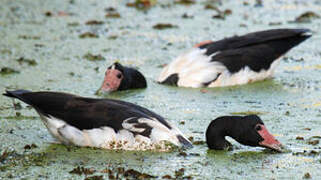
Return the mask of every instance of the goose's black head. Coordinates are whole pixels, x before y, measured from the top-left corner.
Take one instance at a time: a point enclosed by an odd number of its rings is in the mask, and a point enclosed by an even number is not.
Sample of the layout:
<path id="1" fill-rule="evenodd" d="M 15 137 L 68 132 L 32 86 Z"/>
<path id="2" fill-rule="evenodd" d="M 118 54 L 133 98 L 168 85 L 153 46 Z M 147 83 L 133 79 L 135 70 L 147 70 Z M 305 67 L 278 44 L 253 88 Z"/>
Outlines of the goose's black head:
<path id="1" fill-rule="evenodd" d="M 108 67 L 106 71 L 104 80 L 100 89 L 101 91 L 105 92 L 109 92 L 121 90 L 133 89 L 142 88 L 146 88 L 147 86 L 146 80 L 144 76 L 137 70 L 136 69 L 124 66 L 117 62 L 115 62 L 115 63 Z"/>
<path id="2" fill-rule="evenodd" d="M 264 124 L 262 120 L 256 115 L 251 115 L 247 116 L 226 116 L 220 117 L 212 121 L 209 126 L 206 132 L 206 139 L 209 149 L 225 149 L 232 145 L 229 142 L 225 140 L 225 136 L 230 136 L 238 142 L 244 145 L 253 146 L 258 146 L 267 148 L 272 149 L 277 151 L 281 151 L 281 143 L 275 139 L 273 135 L 269 133 Z"/>

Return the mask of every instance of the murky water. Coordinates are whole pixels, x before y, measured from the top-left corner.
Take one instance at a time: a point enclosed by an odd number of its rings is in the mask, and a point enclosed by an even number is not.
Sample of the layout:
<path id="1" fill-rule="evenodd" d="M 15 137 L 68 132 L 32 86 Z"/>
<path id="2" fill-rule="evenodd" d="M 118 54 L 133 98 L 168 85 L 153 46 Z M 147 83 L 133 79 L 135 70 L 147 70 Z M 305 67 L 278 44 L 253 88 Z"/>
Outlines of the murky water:
<path id="1" fill-rule="evenodd" d="M 138 67 L 148 80 L 148 89 L 110 94 L 108 97 L 129 101 L 146 107 L 166 117 L 178 127 L 188 137 L 194 137 L 195 141 L 204 140 L 204 133 L 210 121 L 219 116 L 250 111 L 261 113 L 261 117 L 270 131 L 288 148 L 289 152 L 278 154 L 264 149 L 243 146 L 231 140 L 236 149 L 230 152 L 220 151 L 208 151 L 206 145 L 195 145 L 193 149 L 182 152 L 176 151 L 167 153 L 147 152 L 116 152 L 98 149 L 70 147 L 52 144 L 53 140 L 34 110 L 21 103 L 22 109 L 14 110 L 10 99 L 0 96 L 0 179 L 14 178 L 41 179 L 83 178 L 86 176 L 68 173 L 78 166 L 95 169 L 93 175 L 108 177 L 108 173 L 100 172 L 104 169 L 122 167 L 150 174 L 159 178 L 166 175 L 181 177 L 186 176 L 197 179 L 279 179 L 284 178 L 299 179 L 310 176 L 314 179 L 321 178 L 321 145 L 317 142 L 321 137 L 321 69 L 320 38 L 321 19 L 314 19 L 306 23 L 293 23 L 296 17 L 307 11 L 321 13 L 321 3 L 317 1 L 264 1 L 263 6 L 255 5 L 255 1 L 225 1 L 221 4 L 216 4 L 211 1 L 200 1 L 189 6 L 174 4 L 169 1 L 163 1 L 147 11 L 143 11 L 125 6 L 127 2 L 111 1 L 81 1 L 77 0 L 63 1 L 19 0 L 20 1 L 0 0 L 0 68 L 8 67 L 20 72 L 0 76 L 0 93 L 7 89 L 17 89 L 63 91 L 93 97 L 103 79 L 105 68 L 116 60 L 124 64 Z M 206 89 L 207 90 L 170 87 L 157 84 L 155 80 L 161 70 L 160 65 L 168 63 L 175 57 L 200 41 L 221 38 L 253 31 L 283 27 L 293 28 L 298 27 L 311 28 L 314 32 L 313 37 L 291 51 L 282 60 L 273 79 L 248 85 L 235 87 Z M 232 13 L 223 19 L 211 18 L 217 13 L 212 10 L 205 10 L 204 6 L 209 2 L 221 10 L 231 9 Z M 158 30 L 151 28 L 158 23 L 170 23 L 179 27 L 170 29 Z M 104 61 L 90 61 L 82 57 L 88 53 L 104 56 Z M 119 14 L 120 18 L 105 17 L 108 7 L 114 7 Z M 79 38 L 85 32 L 91 32 L 99 36 L 96 38 Z M 102 25 L 85 25 L 90 20 L 102 21 Z M 180 168 L 184 168 L 184 176 L 178 173 Z M 28 149 L 32 143 L 38 147 Z M 184 13 L 189 18 L 182 18 Z"/>

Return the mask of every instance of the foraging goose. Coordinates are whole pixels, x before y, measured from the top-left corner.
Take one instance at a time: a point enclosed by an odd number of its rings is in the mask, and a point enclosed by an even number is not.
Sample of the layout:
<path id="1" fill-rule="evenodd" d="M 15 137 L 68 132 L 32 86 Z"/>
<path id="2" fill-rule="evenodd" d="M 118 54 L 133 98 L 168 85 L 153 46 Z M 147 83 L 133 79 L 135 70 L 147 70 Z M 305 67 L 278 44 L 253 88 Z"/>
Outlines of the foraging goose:
<path id="1" fill-rule="evenodd" d="M 142 107 L 131 103 L 118 100 L 106 99 L 101 99 L 87 98 L 64 93 L 54 92 L 32 92 L 25 90 L 17 90 L 13 91 L 7 91 L 3 95 L 13 98 L 16 98 L 32 106 L 37 111 L 46 127 L 53 136 L 62 143 L 80 146 L 95 147 L 109 149 L 140 150 L 154 149 L 163 150 L 167 148 L 164 141 L 167 141 L 177 146 L 192 147 L 191 143 L 184 136 L 177 128 L 172 125 L 159 115 Z"/>
<path id="2" fill-rule="evenodd" d="M 247 116 L 226 116 L 220 117 L 212 121 L 208 127 L 206 133 L 206 141 L 209 148 L 219 150 L 229 149 L 233 146 L 225 138 L 225 136 L 230 136 L 238 142 L 244 145 L 251 146 L 258 146 L 267 148 L 275 150 L 281 152 L 282 144 L 271 135 L 266 128 L 262 120 L 256 115 L 251 115 Z"/>
<path id="3" fill-rule="evenodd" d="M 124 66 L 117 62 L 115 62 L 115 63 L 108 67 L 105 76 L 104 80 L 100 89 L 103 92 L 110 92 L 120 90 L 136 89 L 141 88 L 146 88 L 147 86 L 146 80 L 144 76 L 137 70 L 136 69 Z"/>
<path id="4" fill-rule="evenodd" d="M 283 55 L 292 48 L 299 44 L 311 36 L 311 31 L 307 29 L 276 29 L 272 30 L 268 30 L 250 33 L 242 36 L 236 36 L 217 41 L 216 42 L 208 41 L 203 42 L 197 45 L 191 50 L 185 54 L 179 56 L 162 70 L 158 80 L 159 83 L 164 84 L 195 88 L 204 87 L 217 87 L 239 85 L 261 80 L 272 77 L 275 69 L 279 61 L 279 57 Z"/>

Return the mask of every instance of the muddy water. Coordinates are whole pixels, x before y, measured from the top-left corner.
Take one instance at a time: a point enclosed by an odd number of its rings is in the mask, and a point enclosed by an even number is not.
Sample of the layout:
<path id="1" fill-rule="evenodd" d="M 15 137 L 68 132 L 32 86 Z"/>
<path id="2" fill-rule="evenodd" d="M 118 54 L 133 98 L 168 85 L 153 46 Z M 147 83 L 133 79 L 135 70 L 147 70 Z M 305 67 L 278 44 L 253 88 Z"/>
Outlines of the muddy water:
<path id="1" fill-rule="evenodd" d="M 8 67 L 17 72 L 0 74 L 0 90 L 21 88 L 32 90 L 42 90 L 63 91 L 96 98 L 95 92 L 103 79 L 105 68 L 116 60 L 124 64 L 138 67 L 147 76 L 149 88 L 112 94 L 105 96 L 132 102 L 146 107 L 166 117 L 177 126 L 189 137 L 194 137 L 194 141 L 203 141 L 206 128 L 210 121 L 221 115 L 254 112 L 259 113 L 268 128 L 290 151 L 280 154 L 258 148 L 247 147 L 230 140 L 235 147 L 235 151 L 208 151 L 205 144 L 196 145 L 191 149 L 184 152 L 175 151 L 167 153 L 147 152 L 117 152 L 52 144 L 54 140 L 47 131 L 34 110 L 21 103 L 22 107 L 14 111 L 11 99 L 0 96 L 0 156 L 0 177 L 20 179 L 51 178 L 82 178 L 86 176 L 68 173 L 78 166 L 95 169 L 94 173 L 88 176 L 101 176 L 108 178 L 109 174 L 101 171 L 107 168 L 117 168 L 134 169 L 160 178 L 165 175 L 181 177 L 186 176 L 197 179 L 242 179 L 246 178 L 259 179 L 288 178 L 295 179 L 308 178 L 319 179 L 321 175 L 321 146 L 319 142 L 321 134 L 321 84 L 320 75 L 321 69 L 320 50 L 320 19 L 316 18 L 304 23 L 294 23 L 295 18 L 309 10 L 320 14 L 321 4 L 316 1 L 267 1 L 261 6 L 252 1 L 225 1 L 221 4 L 216 4 L 211 1 L 203 1 L 187 6 L 164 1 L 146 11 L 139 10 L 126 6 L 126 2 L 112 1 L 59 1 L 21 0 L 17 1 L 1 0 L 0 5 L 0 68 Z M 252 31 L 283 27 L 300 27 L 309 28 L 314 31 L 314 36 L 285 55 L 276 72 L 274 79 L 243 86 L 235 87 L 207 89 L 193 89 L 169 87 L 156 84 L 155 80 L 161 70 L 160 65 L 168 63 L 176 56 L 201 41 L 211 39 L 215 40 L 238 34 L 242 34 Z M 204 6 L 209 2 L 221 10 L 231 10 L 232 14 L 226 15 L 225 19 L 211 18 L 218 13 L 213 10 L 205 10 Z M 169 23 L 178 27 L 162 30 L 152 29 L 157 23 Z M 119 14 L 120 18 L 105 17 L 108 7 L 114 7 Z M 88 54 L 104 56 L 104 61 L 91 61 L 83 57 Z M 99 37 L 93 38 L 80 38 L 88 31 Z M 85 25 L 90 20 L 102 21 L 101 25 Z M 178 170 L 184 168 L 183 176 Z M 187 18 L 182 18 L 183 14 L 187 14 Z"/>

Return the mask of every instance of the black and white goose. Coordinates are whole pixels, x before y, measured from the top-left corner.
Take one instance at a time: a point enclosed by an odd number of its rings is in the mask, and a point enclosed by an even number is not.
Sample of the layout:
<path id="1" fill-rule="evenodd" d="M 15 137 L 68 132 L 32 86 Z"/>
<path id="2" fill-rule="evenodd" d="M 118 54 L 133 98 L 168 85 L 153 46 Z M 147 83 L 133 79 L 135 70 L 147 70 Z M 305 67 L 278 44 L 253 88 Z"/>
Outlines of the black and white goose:
<path id="1" fill-rule="evenodd" d="M 263 147 L 271 149 L 278 151 L 282 151 L 282 145 L 279 141 L 275 139 L 273 135 L 269 133 L 262 120 L 256 115 L 251 115 L 247 116 L 223 116 L 216 119 L 211 122 L 207 129 L 206 134 L 206 141 L 209 148 L 219 150 L 229 149 L 233 146 L 225 139 L 226 135 L 234 139 L 238 142 L 244 145 L 251 146 L 256 146 Z"/>
<path id="2" fill-rule="evenodd" d="M 142 73 L 141 73 L 137 70 L 133 68 L 124 66 L 117 62 L 115 62 L 115 63 L 108 67 L 105 74 L 104 80 L 99 90 L 103 92 L 109 92 L 125 90 L 132 89 L 146 88 L 147 86 L 146 80 Z"/>
<path id="3" fill-rule="evenodd" d="M 167 150 L 166 141 L 178 146 L 188 147 L 192 147 L 191 143 L 184 136 L 177 128 L 172 125 L 159 115 L 145 108 L 131 103 L 118 100 L 86 98 L 70 94 L 55 92 L 32 92 L 25 90 L 16 90 L 14 91 L 7 91 L 3 95 L 21 100 L 35 108 L 47 128 L 52 135 L 63 144 L 70 144 L 79 146 L 94 147 L 109 149 L 138 150 L 146 150 L 150 149 Z"/>
<path id="4" fill-rule="evenodd" d="M 216 42 L 208 41 L 203 42 L 197 45 L 191 50 L 185 54 L 179 56 L 163 69 L 159 77 L 158 82 L 162 84 L 174 85 L 184 87 L 191 87 L 195 88 L 204 87 L 217 87 L 239 85 L 261 80 L 272 77 L 275 69 L 280 60 L 279 57 L 283 55 L 292 48 L 299 44 L 311 36 L 311 31 L 307 29 L 275 29 L 273 30 L 269 30 L 250 33 L 242 36 L 236 36 L 217 41 Z"/>

